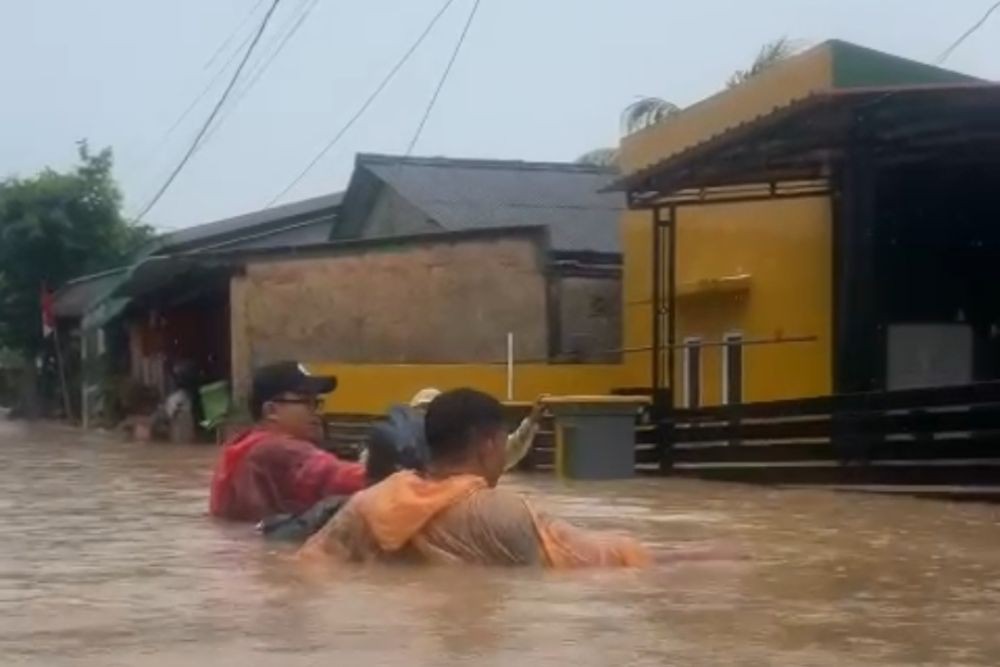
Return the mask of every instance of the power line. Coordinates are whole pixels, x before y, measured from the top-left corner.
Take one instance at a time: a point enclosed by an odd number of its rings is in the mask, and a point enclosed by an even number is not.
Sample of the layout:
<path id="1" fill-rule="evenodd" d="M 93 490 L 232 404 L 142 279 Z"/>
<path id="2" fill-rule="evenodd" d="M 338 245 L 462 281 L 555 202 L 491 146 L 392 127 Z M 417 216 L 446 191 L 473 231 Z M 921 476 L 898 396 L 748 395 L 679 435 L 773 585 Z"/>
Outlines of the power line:
<path id="1" fill-rule="evenodd" d="M 306 0 L 297 19 L 291 19 L 285 25 L 286 29 L 291 24 L 291 29 L 286 31 L 284 35 L 275 39 L 275 43 L 280 41 L 275 49 L 257 61 L 255 68 L 248 77 L 248 83 L 239 90 L 235 98 L 227 107 L 225 111 L 206 136 L 199 149 L 208 143 L 215 134 L 218 129 L 235 110 L 277 58 L 291 39 L 295 35 L 318 4 L 320 0 Z"/>
<path id="2" fill-rule="evenodd" d="M 971 36 L 984 25 L 989 18 L 1000 6 L 1000 2 L 995 2 L 979 20 L 964 33 L 937 58 L 936 63 L 939 65 L 949 58 L 953 52 Z"/>
<path id="3" fill-rule="evenodd" d="M 425 125 L 448 78 L 465 40 L 480 5 L 481 0 L 474 0 L 470 13 L 448 62 L 439 81 L 410 142 L 406 151 L 406 156 L 410 156 L 421 135 Z"/>
<path id="4" fill-rule="evenodd" d="M 225 63 L 215 74 L 200 92 L 190 103 L 163 135 L 152 151 L 150 156 L 155 156 L 167 142 L 171 136 L 178 128 L 188 116 L 215 87 L 235 60 L 240 52 L 248 45 L 252 38 L 252 34 L 248 34 L 237 50 L 234 50 Z"/>
<path id="5" fill-rule="evenodd" d="M 315 165 L 332 149 L 354 124 L 366 111 L 426 38 L 438 21 L 452 4 L 455 0 L 447 0 L 433 17 L 416 40 L 396 63 L 364 102 L 335 135 L 317 154 L 298 175 L 267 204 L 266 208 L 270 207 L 283 197 L 302 180 Z"/>
<path id="6" fill-rule="evenodd" d="M 195 151 L 199 143 L 227 99 L 265 30 L 281 0 L 273 0 L 258 29 L 225 90 L 194 139 L 191 145 L 177 166 L 151 200 L 140 212 L 134 222 L 139 222 L 149 210 L 153 208 L 170 186 L 185 166 Z"/>
<path id="7" fill-rule="evenodd" d="M 253 7 L 244 17 L 237 26 L 220 45 L 202 68 L 208 70 L 215 61 L 219 58 L 239 32 L 241 32 L 248 22 L 263 4 L 265 0 L 257 0 Z"/>

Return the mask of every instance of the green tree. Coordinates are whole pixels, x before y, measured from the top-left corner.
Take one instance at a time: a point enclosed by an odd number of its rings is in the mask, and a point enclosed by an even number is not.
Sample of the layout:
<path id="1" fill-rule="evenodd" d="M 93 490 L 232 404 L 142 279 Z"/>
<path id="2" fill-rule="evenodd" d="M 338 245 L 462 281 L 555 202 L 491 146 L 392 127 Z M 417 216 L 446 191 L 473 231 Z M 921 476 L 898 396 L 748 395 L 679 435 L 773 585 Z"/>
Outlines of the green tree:
<path id="1" fill-rule="evenodd" d="M 121 194 L 112 176 L 112 152 L 107 148 L 94 155 L 85 142 L 79 142 L 79 164 L 64 173 L 47 168 L 31 178 L 10 178 L 0 183 L 0 346 L 31 356 L 40 348 L 40 288 L 43 283 L 54 289 L 73 277 L 118 266 L 153 235 L 149 227 L 128 223 L 121 215 Z"/>

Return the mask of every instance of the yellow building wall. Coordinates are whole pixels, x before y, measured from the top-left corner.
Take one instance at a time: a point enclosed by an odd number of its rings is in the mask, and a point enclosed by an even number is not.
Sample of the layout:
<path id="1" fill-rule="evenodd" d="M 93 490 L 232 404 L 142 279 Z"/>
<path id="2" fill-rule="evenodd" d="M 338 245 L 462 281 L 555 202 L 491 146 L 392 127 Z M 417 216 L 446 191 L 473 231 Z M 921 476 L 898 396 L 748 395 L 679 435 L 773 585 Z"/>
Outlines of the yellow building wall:
<path id="1" fill-rule="evenodd" d="M 740 332 L 746 340 L 815 337 L 812 342 L 747 345 L 744 349 L 744 401 L 774 400 L 829 394 L 832 384 L 832 258 L 830 205 L 827 197 L 805 199 L 679 208 L 677 234 L 677 282 L 679 289 L 733 276 L 748 276 L 746 291 L 724 294 L 696 293 L 678 298 L 677 344 L 695 336 L 707 343 L 721 341 L 725 333 Z M 651 346 L 652 239 L 651 212 L 627 212 L 622 221 L 625 249 L 624 285 L 626 306 L 625 339 L 631 348 Z M 706 347 L 702 349 L 701 398 L 703 406 L 722 403 L 722 347 Z M 650 353 L 629 353 L 622 376 L 628 386 L 648 386 L 650 379 Z M 677 401 L 680 405 L 683 367 L 681 350 L 675 350 Z"/>
<path id="2" fill-rule="evenodd" d="M 652 307 L 652 211 L 624 211 L 620 223 L 623 261 L 622 289 L 624 366 L 621 376 L 624 387 L 649 387 L 651 383 Z"/>
<path id="3" fill-rule="evenodd" d="M 339 389 L 328 397 L 323 410 L 328 413 L 381 414 L 392 404 L 405 403 L 420 389 L 431 386 L 443 390 L 461 387 L 473 387 L 502 399 L 507 399 L 507 370 L 505 365 L 482 364 L 398 365 L 309 363 L 309 370 L 316 374 L 331 374 L 338 377 Z M 515 366 L 513 401 L 531 402 L 541 394 L 576 395 L 607 394 L 618 385 L 622 367 L 618 365 L 557 364 L 527 364 Z"/>
<path id="4" fill-rule="evenodd" d="M 686 208 L 680 213 L 677 230 L 677 283 L 682 286 L 700 281 L 748 274 L 750 286 L 745 293 L 720 295 L 695 295 L 678 300 L 678 343 L 690 336 L 698 336 L 707 341 L 719 341 L 728 332 L 738 331 L 748 340 L 815 337 L 815 341 L 802 343 L 769 343 L 744 347 L 744 396 L 746 401 L 762 401 L 830 394 L 832 383 L 832 256 L 830 203 L 827 197 L 818 198 Z M 722 403 L 722 347 L 704 349 L 702 355 L 702 403 L 712 405 Z M 682 366 L 678 352 L 676 386 L 680 387 Z"/>

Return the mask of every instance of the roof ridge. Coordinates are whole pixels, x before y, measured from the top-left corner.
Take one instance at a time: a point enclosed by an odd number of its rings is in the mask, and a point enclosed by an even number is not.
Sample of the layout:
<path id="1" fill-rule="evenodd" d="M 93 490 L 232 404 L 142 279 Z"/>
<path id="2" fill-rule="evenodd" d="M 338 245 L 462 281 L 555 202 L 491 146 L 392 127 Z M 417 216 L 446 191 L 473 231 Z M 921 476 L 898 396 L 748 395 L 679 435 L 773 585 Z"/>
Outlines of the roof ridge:
<path id="1" fill-rule="evenodd" d="M 545 171 L 557 171 L 613 175 L 617 172 L 614 168 L 571 162 L 533 161 L 517 159 L 479 158 L 456 158 L 440 156 L 409 156 L 375 153 L 358 153 L 356 159 L 358 164 L 404 165 L 496 169 L 513 169 Z"/>

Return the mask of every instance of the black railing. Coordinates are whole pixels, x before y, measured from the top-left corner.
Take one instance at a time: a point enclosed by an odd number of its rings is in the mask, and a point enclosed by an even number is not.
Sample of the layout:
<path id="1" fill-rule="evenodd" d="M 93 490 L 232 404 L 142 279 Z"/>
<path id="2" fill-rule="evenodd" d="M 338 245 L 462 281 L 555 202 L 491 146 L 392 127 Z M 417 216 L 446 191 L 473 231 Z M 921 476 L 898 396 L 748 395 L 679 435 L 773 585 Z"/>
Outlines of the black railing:
<path id="1" fill-rule="evenodd" d="M 734 481 L 845 485 L 987 486 L 1000 485 L 1000 381 L 948 387 L 877 392 L 672 411 L 659 425 L 658 437 L 664 442 L 662 467 L 673 474 Z"/>

